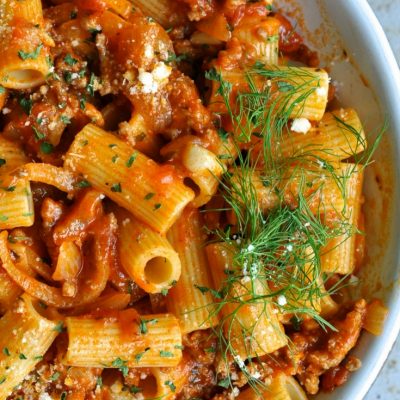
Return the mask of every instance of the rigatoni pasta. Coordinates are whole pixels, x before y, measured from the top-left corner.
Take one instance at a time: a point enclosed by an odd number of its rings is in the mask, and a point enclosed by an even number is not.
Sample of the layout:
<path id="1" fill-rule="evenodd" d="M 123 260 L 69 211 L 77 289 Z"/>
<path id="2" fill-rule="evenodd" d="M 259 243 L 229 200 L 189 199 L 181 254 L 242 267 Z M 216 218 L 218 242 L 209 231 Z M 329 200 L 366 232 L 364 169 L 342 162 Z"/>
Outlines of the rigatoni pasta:
<path id="1" fill-rule="evenodd" d="M 182 358 L 181 345 L 181 334 L 178 321 L 174 316 L 168 314 L 158 315 L 148 315 L 140 316 L 135 312 L 127 310 L 117 313 L 111 313 L 109 317 L 102 318 L 70 317 L 66 318 L 66 325 L 69 336 L 69 342 L 65 361 L 66 365 L 86 367 L 101 367 L 106 366 L 110 368 L 153 367 L 161 367 L 176 366 Z M 90 332 L 97 332 L 94 337 Z"/>
<path id="2" fill-rule="evenodd" d="M 304 399 L 322 389 L 330 391 L 361 363 L 349 355 L 364 330 L 380 334 L 387 310 L 379 300 L 354 299 L 365 249 L 362 179 L 383 132 L 372 137 L 364 127 L 356 103 L 343 109 L 326 67 L 280 10 L 279 1 L 210 0 L 2 0 L 0 12 L 0 400 L 156 399 Z"/>
<path id="3" fill-rule="evenodd" d="M 0 229 L 9 229 L 19 227 L 27 227 L 33 225 L 34 219 L 34 213 L 33 200 L 29 181 L 23 178 L 19 179 L 5 176 L 1 181 L 0 196 Z"/>
<path id="4" fill-rule="evenodd" d="M 66 156 L 65 163 L 66 167 L 83 175 L 93 187 L 105 193 L 118 204 L 131 212 L 134 216 L 154 229 L 163 233 L 173 224 L 182 210 L 193 198 L 193 193 L 180 182 L 173 169 L 162 168 L 139 152 L 132 149 L 116 137 L 103 131 L 95 126 L 88 124 L 76 137 Z M 161 180 L 160 184 L 156 185 L 157 179 Z"/>
<path id="5" fill-rule="evenodd" d="M 38 303 L 27 295 L 23 295 L 13 306 L 0 320 L 0 345 L 2 349 L 2 356 L 0 362 L 0 397 L 5 398 L 11 394 L 15 386 L 19 384 L 35 367 L 35 366 L 43 357 L 59 333 L 56 329 L 57 323 L 49 320 L 41 315 L 37 310 Z"/>
<path id="6" fill-rule="evenodd" d="M 312 159 L 318 158 L 325 160 L 341 161 L 360 153 L 366 149 L 366 140 L 364 131 L 356 111 L 352 109 L 342 109 L 336 110 L 331 113 L 326 113 L 316 126 L 311 128 L 306 134 L 290 131 L 281 140 L 278 147 L 279 157 L 284 158 L 306 156 Z"/>
<path id="7" fill-rule="evenodd" d="M 167 304 L 167 309 L 178 317 L 180 321 L 182 332 L 187 333 L 202 329 L 207 329 L 218 324 L 218 318 L 216 314 L 216 309 L 213 305 L 213 297 L 205 288 L 212 287 L 210 269 L 205 252 L 204 232 L 202 232 L 202 220 L 198 211 L 190 208 L 185 210 L 181 216 L 168 232 L 167 237 L 173 247 L 178 253 L 182 267 L 182 273 L 181 277 L 169 292 L 166 298 Z"/>
<path id="8" fill-rule="evenodd" d="M 44 82 L 50 67 L 46 59 L 48 56 L 48 46 L 54 45 L 53 41 L 47 34 L 44 29 L 44 22 L 42 10 L 42 5 L 40 0 L 27 0 L 22 3 L 14 0 L 6 0 L 0 5 L 1 21 L 1 38 L 3 45 L 0 52 L 0 84 L 5 87 L 13 89 L 26 89 L 34 87 Z M 17 33 L 21 30 L 25 30 L 26 36 Z"/>
<path id="9" fill-rule="evenodd" d="M 328 88 L 329 84 L 327 72 L 320 69 L 316 69 L 297 67 L 292 67 L 272 66 L 271 69 L 265 72 L 265 76 L 244 70 L 225 70 L 217 71 L 223 80 L 233 87 L 229 97 L 229 101 L 233 110 L 235 110 L 235 104 L 238 100 L 237 93 L 249 91 L 254 86 L 261 90 L 275 87 L 276 91 L 270 100 L 269 106 L 286 111 L 292 119 L 303 118 L 314 121 L 320 121 L 324 114 L 328 97 Z M 212 87 L 212 93 L 210 101 L 213 111 L 223 113 L 227 111 L 220 93 L 218 89 L 218 81 L 213 80 Z M 298 89 L 292 93 L 291 92 L 296 86 Z M 247 121 L 241 120 L 240 123 L 244 124 Z"/>
<path id="10" fill-rule="evenodd" d="M 0 137 L 0 153 L 1 157 L 0 166 L 0 174 L 2 175 L 8 173 L 12 171 L 23 164 L 27 163 L 28 159 L 21 147 L 7 139 Z"/>
<path id="11" fill-rule="evenodd" d="M 251 357 L 259 357 L 273 352 L 286 345 L 286 337 L 272 305 L 262 299 L 269 295 L 269 289 L 265 282 L 245 275 L 241 281 L 233 283 L 229 289 L 228 296 L 232 299 L 225 304 L 226 299 L 222 298 L 221 317 L 223 324 L 225 337 L 229 345 L 233 350 L 234 358 L 241 360 Z M 212 273 L 215 286 L 218 291 L 224 287 L 225 280 L 229 280 L 229 271 L 234 270 L 233 249 L 220 244 L 207 245 L 206 250 Z M 252 297 L 260 299 L 253 302 L 246 303 Z"/>
<path id="12" fill-rule="evenodd" d="M 181 262 L 176 252 L 165 237 L 154 231 L 127 213 L 119 212 L 120 230 L 119 245 L 119 251 L 121 262 L 125 270 L 140 287 L 150 293 L 159 293 L 164 290 L 167 290 L 177 283 L 181 275 Z"/>
<path id="13" fill-rule="evenodd" d="M 342 274 L 347 274 L 352 273 L 355 267 L 356 247 L 356 241 L 357 235 L 353 234 L 359 227 L 359 220 L 361 209 L 361 202 L 363 179 L 363 171 L 357 171 L 357 166 L 350 164 L 342 164 L 341 168 L 345 176 L 352 168 L 354 171 L 346 182 L 345 190 L 346 194 L 346 201 L 344 205 L 344 217 L 348 220 L 351 225 L 351 231 L 330 240 L 325 247 L 321 249 L 321 267 L 324 272 L 334 272 Z"/>

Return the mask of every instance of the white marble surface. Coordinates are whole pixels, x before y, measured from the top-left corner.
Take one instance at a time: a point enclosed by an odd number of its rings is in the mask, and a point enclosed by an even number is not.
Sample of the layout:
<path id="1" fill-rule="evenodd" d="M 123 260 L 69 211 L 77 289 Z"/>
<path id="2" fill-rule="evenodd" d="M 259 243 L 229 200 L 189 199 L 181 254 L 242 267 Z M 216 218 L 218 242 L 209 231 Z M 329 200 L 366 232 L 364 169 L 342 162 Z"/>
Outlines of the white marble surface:
<path id="1" fill-rule="evenodd" d="M 400 338 L 399 338 L 382 370 L 367 396 L 363 400 L 400 400 Z M 397 59 L 400 65 L 400 0 L 368 0 L 374 10 L 384 29 Z M 398 312 L 398 310 L 392 310 L 392 312 Z"/>

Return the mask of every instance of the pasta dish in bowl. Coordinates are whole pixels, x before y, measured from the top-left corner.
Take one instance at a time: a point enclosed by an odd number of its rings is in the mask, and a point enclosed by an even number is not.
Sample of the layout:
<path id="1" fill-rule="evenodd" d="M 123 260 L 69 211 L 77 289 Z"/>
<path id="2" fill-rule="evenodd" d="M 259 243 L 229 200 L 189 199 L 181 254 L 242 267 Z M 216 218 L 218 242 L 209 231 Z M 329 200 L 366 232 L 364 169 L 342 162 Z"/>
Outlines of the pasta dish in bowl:
<path id="1" fill-rule="evenodd" d="M 294 22 L 272 1 L 134 0 L 4 0 L 0 5 L 0 266 L 0 399 L 279 399 L 296 400 L 340 387 L 362 363 L 352 352 L 363 330 L 379 336 L 388 311 L 382 301 L 356 291 L 365 262 L 367 213 L 364 209 L 363 182 L 386 129 L 385 123 L 374 132 L 365 130 L 356 105 L 346 106 L 337 100 L 338 83 L 331 80 L 329 69 L 305 43 Z"/>

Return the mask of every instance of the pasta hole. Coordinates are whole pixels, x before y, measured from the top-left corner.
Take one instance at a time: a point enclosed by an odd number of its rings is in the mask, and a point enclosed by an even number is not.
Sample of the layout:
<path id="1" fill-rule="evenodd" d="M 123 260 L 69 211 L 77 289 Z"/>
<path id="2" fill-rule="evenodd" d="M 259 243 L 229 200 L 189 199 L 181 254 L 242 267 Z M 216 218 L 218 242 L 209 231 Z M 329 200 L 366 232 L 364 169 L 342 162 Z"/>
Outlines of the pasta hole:
<path id="1" fill-rule="evenodd" d="M 146 378 L 140 381 L 140 385 L 139 385 L 142 390 L 141 394 L 146 398 L 154 398 L 157 396 L 158 390 L 157 380 L 156 379 L 153 375 L 149 374 Z"/>
<path id="2" fill-rule="evenodd" d="M 16 69 L 18 70 L 13 70 L 7 73 L 9 81 L 13 81 L 21 83 L 28 83 L 29 85 L 40 81 L 43 80 L 43 75 L 41 72 L 31 69 Z"/>
<path id="3" fill-rule="evenodd" d="M 199 196 L 201 191 L 200 188 L 191 178 L 187 177 L 183 180 L 184 185 L 188 187 L 194 191 L 195 195 L 195 197 L 197 197 Z"/>
<path id="4" fill-rule="evenodd" d="M 173 272 L 173 268 L 170 262 L 167 258 L 163 257 L 154 257 L 148 261 L 145 267 L 144 273 L 147 281 L 154 284 L 159 284 L 165 282 L 169 282 Z"/>

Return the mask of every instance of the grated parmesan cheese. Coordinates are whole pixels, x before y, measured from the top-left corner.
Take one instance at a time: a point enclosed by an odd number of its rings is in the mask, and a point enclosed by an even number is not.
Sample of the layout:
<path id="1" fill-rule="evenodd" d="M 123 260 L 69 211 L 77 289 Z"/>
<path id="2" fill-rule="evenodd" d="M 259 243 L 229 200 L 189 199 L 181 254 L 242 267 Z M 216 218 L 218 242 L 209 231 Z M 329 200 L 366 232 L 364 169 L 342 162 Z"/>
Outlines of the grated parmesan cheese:
<path id="1" fill-rule="evenodd" d="M 43 393 L 42 393 L 39 395 L 39 399 L 37 400 L 53 400 L 51 396 L 46 392 Z"/>

